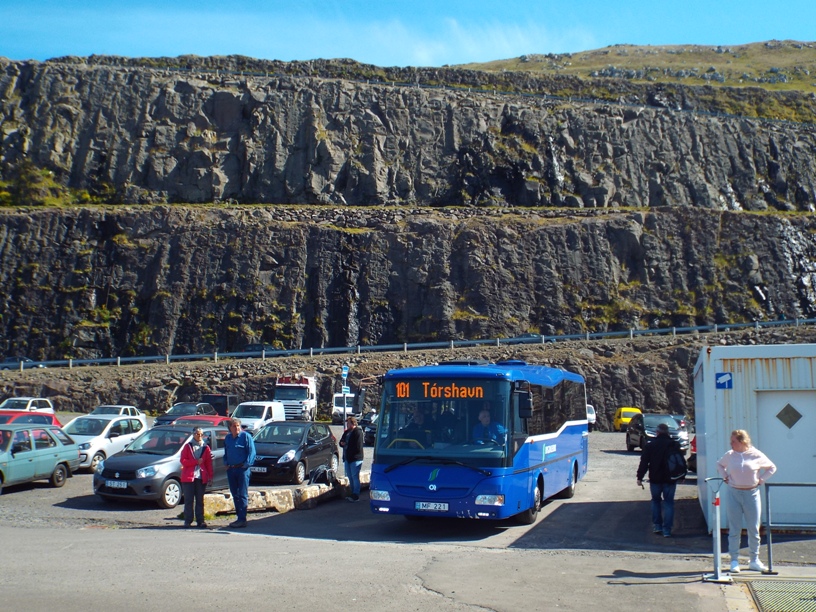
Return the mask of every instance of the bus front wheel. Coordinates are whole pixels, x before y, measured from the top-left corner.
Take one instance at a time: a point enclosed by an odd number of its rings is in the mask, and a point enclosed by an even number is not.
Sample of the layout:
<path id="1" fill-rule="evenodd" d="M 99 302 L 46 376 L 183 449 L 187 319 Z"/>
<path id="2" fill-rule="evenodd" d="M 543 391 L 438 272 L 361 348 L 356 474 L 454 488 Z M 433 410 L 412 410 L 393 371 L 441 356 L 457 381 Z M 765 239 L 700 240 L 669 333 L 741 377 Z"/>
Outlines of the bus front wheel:
<path id="1" fill-rule="evenodd" d="M 541 507 L 541 500 L 542 498 L 540 486 L 536 485 L 535 489 L 533 506 L 522 512 L 516 515 L 516 520 L 521 524 L 528 525 L 533 524 L 538 516 L 539 511 Z"/>

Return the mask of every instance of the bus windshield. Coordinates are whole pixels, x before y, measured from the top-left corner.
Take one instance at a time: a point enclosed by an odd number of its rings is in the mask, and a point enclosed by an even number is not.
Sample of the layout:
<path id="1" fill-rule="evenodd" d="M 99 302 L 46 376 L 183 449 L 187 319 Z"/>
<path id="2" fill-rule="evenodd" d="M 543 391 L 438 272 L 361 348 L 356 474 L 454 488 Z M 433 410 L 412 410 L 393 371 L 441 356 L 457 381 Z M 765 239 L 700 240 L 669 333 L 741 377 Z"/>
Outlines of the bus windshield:
<path id="1" fill-rule="evenodd" d="M 511 433 L 509 425 L 511 386 L 507 380 L 464 379 L 390 380 L 385 383 L 377 432 L 376 461 L 387 462 L 411 461 L 415 459 L 451 460 L 471 466 L 494 467 L 504 465 Z"/>

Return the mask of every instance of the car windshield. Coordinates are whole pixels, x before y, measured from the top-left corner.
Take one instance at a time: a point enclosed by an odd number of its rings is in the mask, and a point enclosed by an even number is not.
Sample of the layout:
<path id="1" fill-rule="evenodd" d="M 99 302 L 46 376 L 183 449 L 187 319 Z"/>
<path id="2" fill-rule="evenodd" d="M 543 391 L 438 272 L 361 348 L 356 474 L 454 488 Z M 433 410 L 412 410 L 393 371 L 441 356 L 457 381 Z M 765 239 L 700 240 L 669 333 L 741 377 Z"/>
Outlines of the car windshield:
<path id="1" fill-rule="evenodd" d="M 175 405 L 168 410 L 166 414 L 171 415 L 177 416 L 182 415 L 194 415 L 196 412 L 196 404 L 190 403 L 180 403 Z"/>
<path id="2" fill-rule="evenodd" d="M 259 419 L 263 417 L 265 408 L 263 405 L 253 404 L 240 404 L 235 410 L 232 416 L 239 418 L 246 418 Z"/>
<path id="3" fill-rule="evenodd" d="M 665 416 L 661 415 L 644 415 L 644 426 L 648 428 L 656 428 L 660 424 L 666 424 L 671 429 L 677 429 L 678 425 L 674 418 L 668 415 Z"/>
<path id="4" fill-rule="evenodd" d="M 639 414 L 639 412 L 634 410 L 623 410 L 622 413 L 622 417 L 625 418 L 631 418 L 635 416 L 637 414 Z"/>
<path id="5" fill-rule="evenodd" d="M 304 400 L 308 398 L 308 389 L 305 387 L 292 387 L 278 386 L 275 390 L 275 400 Z"/>
<path id="6" fill-rule="evenodd" d="M 349 407 L 353 406 L 354 399 L 354 395 L 347 395 L 345 396 L 336 396 L 332 399 L 334 399 L 334 406 L 338 408 Z"/>
<path id="7" fill-rule="evenodd" d="M 176 454 L 190 436 L 189 432 L 158 429 L 152 429 L 147 431 L 131 443 L 127 448 L 127 452 L 135 452 L 170 456 Z"/>
<path id="8" fill-rule="evenodd" d="M 303 433 L 307 425 L 301 425 L 277 424 L 275 425 L 268 425 L 262 428 L 255 436 L 255 442 L 266 443 L 280 443 L 294 445 L 299 444 L 302 439 Z"/>
<path id="9" fill-rule="evenodd" d="M 109 421 L 107 420 L 84 417 L 80 417 L 65 426 L 64 431 L 70 435 L 91 436 L 101 435 Z"/>
<path id="10" fill-rule="evenodd" d="M 97 406 L 90 414 L 116 415 L 120 414 L 121 410 L 118 406 Z"/>
<path id="11" fill-rule="evenodd" d="M 26 399 L 14 398 L 9 398 L 0 405 L 0 409 L 13 410 L 26 410 L 29 402 L 30 401 Z"/>

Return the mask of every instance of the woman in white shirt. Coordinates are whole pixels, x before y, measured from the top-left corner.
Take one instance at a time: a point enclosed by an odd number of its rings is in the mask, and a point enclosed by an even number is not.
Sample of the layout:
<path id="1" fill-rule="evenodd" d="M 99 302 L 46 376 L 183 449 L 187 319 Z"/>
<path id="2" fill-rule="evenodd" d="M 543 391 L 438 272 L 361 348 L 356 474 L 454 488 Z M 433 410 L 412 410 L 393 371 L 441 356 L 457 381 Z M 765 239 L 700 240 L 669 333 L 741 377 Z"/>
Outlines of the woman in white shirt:
<path id="1" fill-rule="evenodd" d="M 761 504 L 759 487 L 776 471 L 776 466 L 760 451 L 752 446 L 749 434 L 744 430 L 733 430 L 730 441 L 732 450 L 728 451 L 717 463 L 717 468 L 725 483 L 729 484 L 726 511 L 729 530 L 729 553 L 731 558 L 730 569 L 731 573 L 740 573 L 739 555 L 743 516 L 746 526 L 750 556 L 749 570 L 764 571 L 768 569 L 759 559 L 760 538 L 759 533 Z"/>

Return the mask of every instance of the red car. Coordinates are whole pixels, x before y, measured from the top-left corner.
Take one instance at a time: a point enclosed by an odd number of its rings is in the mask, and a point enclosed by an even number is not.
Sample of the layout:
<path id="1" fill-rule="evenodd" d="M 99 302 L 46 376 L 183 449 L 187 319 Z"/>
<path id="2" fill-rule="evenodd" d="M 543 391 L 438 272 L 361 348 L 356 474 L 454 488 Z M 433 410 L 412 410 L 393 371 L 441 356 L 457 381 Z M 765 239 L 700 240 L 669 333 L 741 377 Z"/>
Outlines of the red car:
<path id="1" fill-rule="evenodd" d="M 9 411 L 5 410 L 0 413 L 0 424 L 18 423 L 52 424 L 62 428 L 62 425 L 54 414 L 42 412 L 18 411 Z"/>
<path id="2" fill-rule="evenodd" d="M 173 425 L 190 426 L 199 426 L 203 427 L 208 426 L 226 426 L 230 418 L 222 415 L 191 415 L 178 418 L 172 423 Z"/>

